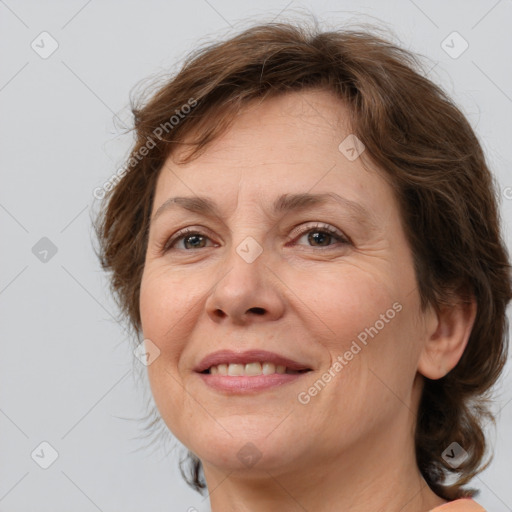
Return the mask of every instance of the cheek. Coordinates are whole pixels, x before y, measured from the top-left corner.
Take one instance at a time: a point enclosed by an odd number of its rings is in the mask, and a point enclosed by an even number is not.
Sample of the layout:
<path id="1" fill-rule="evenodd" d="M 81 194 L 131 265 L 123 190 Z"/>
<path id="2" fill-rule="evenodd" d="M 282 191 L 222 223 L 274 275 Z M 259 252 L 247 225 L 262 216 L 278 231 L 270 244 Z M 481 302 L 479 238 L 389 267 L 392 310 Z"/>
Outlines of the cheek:
<path id="1" fill-rule="evenodd" d="M 168 417 L 179 404 L 176 403 L 181 393 L 177 380 L 178 376 L 177 369 L 180 357 L 187 342 L 187 336 L 192 326 L 193 314 L 194 296 L 188 296 L 190 288 L 181 286 L 162 271 L 148 269 L 144 274 L 141 284 L 140 299 L 140 309 L 142 330 L 144 338 L 149 340 L 157 346 L 160 352 L 158 357 L 147 369 L 152 392 L 156 403 L 165 421 L 168 422 Z"/>
<path id="2" fill-rule="evenodd" d="M 351 342 L 357 340 L 363 347 L 365 342 L 379 336 L 380 333 L 389 330 L 389 326 L 399 320 L 400 298 L 400 290 L 394 287 L 388 276 L 382 276 L 377 272 L 360 268 L 353 265 L 347 264 L 334 273 L 316 275 L 314 283 L 307 286 L 307 292 L 310 299 L 307 304 L 313 308 L 317 316 L 316 322 L 328 328 L 329 348 L 343 352 L 350 349 Z"/>
<path id="3" fill-rule="evenodd" d="M 412 304 L 403 300 L 384 301 L 381 308 L 375 310 L 369 315 L 357 334 L 352 338 L 343 355 L 344 365 L 343 374 L 344 382 L 340 379 L 337 384 L 339 390 L 351 391 L 347 399 L 351 408 L 378 421 L 378 418 L 391 418 L 403 409 L 405 404 L 412 409 L 412 395 L 421 343 L 417 331 L 414 327 L 414 308 Z"/>
<path id="4" fill-rule="evenodd" d="M 175 340 L 180 338 L 180 333 L 185 330 L 193 314 L 194 307 L 200 302 L 200 298 L 203 291 L 195 283 L 188 281 L 184 286 L 183 279 L 162 268 L 150 268 L 145 271 L 141 282 L 140 299 L 140 309 L 142 328 L 145 337 L 149 338 L 159 346 L 160 350 L 167 350 L 168 346 L 176 346 L 176 344 L 166 342 L 166 340 Z"/>
<path id="5" fill-rule="evenodd" d="M 304 386 L 300 404 L 309 401 L 302 412 L 309 417 L 312 431 L 322 430 L 328 439 L 338 439 L 341 431 L 346 437 L 347 443 L 356 442 L 357 438 L 386 429 L 405 413 L 413 409 L 412 392 L 416 372 L 417 352 L 410 337 L 410 310 L 400 301 L 393 301 L 385 294 L 379 298 L 375 297 L 371 307 L 358 315 L 340 317 L 340 328 L 347 329 L 341 338 L 332 339 L 329 348 L 331 365 Z M 318 383 L 319 378 L 327 384 Z M 385 320 L 380 319 L 382 313 Z"/>
<path id="6" fill-rule="evenodd" d="M 317 306 L 318 316 L 327 328 L 328 335 L 322 338 L 322 343 L 329 354 L 330 365 L 322 370 L 335 376 L 324 375 L 334 393 L 326 393 L 334 400 L 355 409 L 364 404 L 376 406 L 395 391 L 401 397 L 408 392 L 414 379 L 419 352 L 420 342 L 415 317 L 419 299 L 415 294 L 407 293 L 391 279 L 354 268 L 350 271 L 341 272 L 338 278 L 332 279 L 339 283 L 335 288 L 325 279 L 316 280 L 316 285 L 325 287 L 326 292 Z"/>
<path id="7" fill-rule="evenodd" d="M 180 358 L 189 342 L 191 333 L 197 321 L 197 315 L 206 291 L 200 286 L 201 278 L 197 276 L 184 280 L 183 275 L 171 272 L 166 268 L 155 265 L 146 268 L 141 282 L 140 299 L 140 309 L 143 337 L 150 340 L 161 350 L 159 356 L 147 369 L 152 392 L 157 406 L 165 422 L 174 430 L 177 424 L 182 418 L 177 417 L 175 412 L 183 410 L 184 394 L 179 364 Z"/>
<path id="8" fill-rule="evenodd" d="M 180 287 L 163 272 L 152 269 L 147 269 L 143 276 L 140 293 L 140 309 L 142 329 L 144 338 L 148 339 L 158 347 L 160 354 L 147 368 L 148 376 L 152 395 L 161 417 L 172 432 L 179 432 L 183 429 L 179 426 L 182 419 L 176 411 L 183 411 L 183 390 L 175 369 L 178 363 L 180 355 L 186 342 L 186 328 L 187 312 L 191 308 L 186 296 L 187 290 L 182 290 L 179 294 Z"/>
<path id="9" fill-rule="evenodd" d="M 308 287 L 321 301 L 318 307 L 319 316 L 329 328 L 328 347 L 332 363 L 341 355 L 351 368 L 351 379 L 358 379 L 357 374 L 368 373 L 376 379 L 382 371 L 383 378 L 392 383 L 396 383 L 403 378 L 408 382 L 414 378 L 420 346 L 421 329 L 418 322 L 419 298 L 416 289 L 416 281 L 410 255 L 405 244 L 399 240 L 393 245 L 402 249 L 395 254 L 379 259 L 375 257 L 368 259 L 360 258 L 356 261 L 347 258 L 346 263 L 334 275 L 324 276 L 320 275 L 315 282 L 315 287 Z M 319 293 L 322 287 L 327 291 L 323 296 Z"/>

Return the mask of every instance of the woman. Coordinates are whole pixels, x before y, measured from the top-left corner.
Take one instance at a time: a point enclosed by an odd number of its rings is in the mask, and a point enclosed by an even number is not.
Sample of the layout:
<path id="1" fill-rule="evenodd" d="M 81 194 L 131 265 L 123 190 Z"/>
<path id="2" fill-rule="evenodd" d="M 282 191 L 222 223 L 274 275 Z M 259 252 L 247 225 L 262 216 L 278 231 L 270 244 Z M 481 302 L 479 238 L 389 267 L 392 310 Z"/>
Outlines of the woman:
<path id="1" fill-rule="evenodd" d="M 103 267 L 111 272 L 113 290 L 143 345 L 152 392 L 162 420 L 189 451 L 189 483 L 200 491 L 208 489 L 212 510 L 405 511 L 483 511 L 465 484 L 482 469 L 486 445 L 482 425 L 490 418 L 483 397 L 501 374 L 507 351 L 505 308 L 511 297 L 508 255 L 501 237 L 493 182 L 479 143 L 467 120 L 439 88 L 415 71 L 415 57 L 379 37 L 360 31 L 325 32 L 286 24 L 266 24 L 194 53 L 179 73 L 134 112 L 137 139 L 120 182 L 106 198 L 98 225 Z"/>

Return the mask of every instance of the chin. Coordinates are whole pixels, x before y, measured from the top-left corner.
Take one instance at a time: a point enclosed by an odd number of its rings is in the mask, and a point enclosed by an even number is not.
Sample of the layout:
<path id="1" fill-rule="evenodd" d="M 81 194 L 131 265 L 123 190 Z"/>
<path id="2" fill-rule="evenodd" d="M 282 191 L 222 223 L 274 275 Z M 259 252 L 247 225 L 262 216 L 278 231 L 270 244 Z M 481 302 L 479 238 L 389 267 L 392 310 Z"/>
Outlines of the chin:
<path id="1" fill-rule="evenodd" d="M 295 459 L 301 457 L 297 450 L 300 445 L 300 435 L 295 436 L 284 432 L 279 434 L 268 427 L 268 421 L 264 418 L 259 422 L 250 417 L 253 426 L 249 429 L 244 428 L 245 422 L 222 422 L 229 434 L 218 425 L 213 430 L 209 428 L 192 436 L 182 442 L 205 463 L 225 471 L 254 470 L 276 471 L 284 466 L 292 464 Z"/>

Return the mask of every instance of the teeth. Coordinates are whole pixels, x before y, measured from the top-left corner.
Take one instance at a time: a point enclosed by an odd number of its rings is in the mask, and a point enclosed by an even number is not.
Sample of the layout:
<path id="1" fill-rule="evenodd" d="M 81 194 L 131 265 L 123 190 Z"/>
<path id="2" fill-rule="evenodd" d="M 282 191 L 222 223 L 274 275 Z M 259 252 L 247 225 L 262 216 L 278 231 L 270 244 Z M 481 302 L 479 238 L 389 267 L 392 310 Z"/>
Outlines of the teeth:
<path id="1" fill-rule="evenodd" d="M 239 376 L 244 375 L 245 371 L 244 372 L 245 368 L 243 364 L 229 364 L 228 367 L 228 375 L 233 376 Z"/>
<path id="2" fill-rule="evenodd" d="M 255 363 L 250 363 L 245 365 L 244 371 L 245 375 L 254 376 L 263 374 L 262 373 L 262 365 L 258 362 L 253 362 Z"/>
<path id="3" fill-rule="evenodd" d="M 264 363 L 263 366 L 263 370 L 262 370 L 264 375 L 268 375 L 271 374 L 276 373 L 276 366 L 272 363 Z"/>
<path id="4" fill-rule="evenodd" d="M 293 370 L 289 370 L 283 365 L 275 365 L 274 363 L 266 362 L 253 362 L 244 365 L 236 363 L 228 364 L 221 364 L 213 366 L 209 369 L 209 374 L 215 374 L 233 376 L 249 376 L 268 375 L 276 373 L 279 374 L 283 374 L 287 373 L 294 374 L 300 372 Z"/>

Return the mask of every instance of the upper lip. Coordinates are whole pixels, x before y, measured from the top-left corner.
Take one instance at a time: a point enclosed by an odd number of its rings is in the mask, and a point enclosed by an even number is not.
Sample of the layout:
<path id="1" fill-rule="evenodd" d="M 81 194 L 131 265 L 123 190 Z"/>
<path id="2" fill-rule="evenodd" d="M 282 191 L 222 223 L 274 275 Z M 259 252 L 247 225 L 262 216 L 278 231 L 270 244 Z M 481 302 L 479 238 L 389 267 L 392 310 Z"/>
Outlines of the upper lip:
<path id="1" fill-rule="evenodd" d="M 254 362 L 268 362 L 284 366 L 288 369 L 293 370 L 300 370 L 311 369 L 309 366 L 272 352 L 261 350 L 250 350 L 242 352 L 237 352 L 230 350 L 221 350 L 212 353 L 203 358 L 200 363 L 196 366 L 195 371 L 200 373 L 214 366 L 221 364 L 246 364 Z"/>

